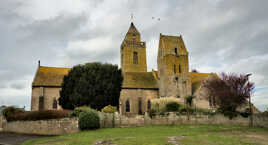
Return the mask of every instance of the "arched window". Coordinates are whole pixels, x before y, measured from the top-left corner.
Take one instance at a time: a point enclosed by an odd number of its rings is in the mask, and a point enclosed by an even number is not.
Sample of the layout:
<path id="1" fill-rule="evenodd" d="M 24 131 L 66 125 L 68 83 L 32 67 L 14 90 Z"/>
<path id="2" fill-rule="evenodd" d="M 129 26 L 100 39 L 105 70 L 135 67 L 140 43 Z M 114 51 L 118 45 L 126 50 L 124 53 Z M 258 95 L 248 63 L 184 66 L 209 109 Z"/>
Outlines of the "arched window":
<path id="1" fill-rule="evenodd" d="M 125 110 L 126 112 L 130 112 L 130 104 L 128 99 L 125 103 Z"/>
<path id="2" fill-rule="evenodd" d="M 53 103 L 53 109 L 57 109 L 57 102 L 56 98 L 54 98 Z"/>
<path id="3" fill-rule="evenodd" d="M 39 96 L 39 110 L 44 110 L 44 96 Z"/>
<path id="4" fill-rule="evenodd" d="M 174 49 L 176 56 L 177 54 L 177 48 Z"/>
<path id="5" fill-rule="evenodd" d="M 138 64 L 138 52 L 134 52 L 133 55 L 133 62 L 134 64 Z"/>
<path id="6" fill-rule="evenodd" d="M 176 65 L 174 63 L 174 74 L 176 74 Z"/>
<path id="7" fill-rule="evenodd" d="M 138 111 L 139 115 L 142 115 L 142 101 L 140 97 L 138 100 L 138 108 L 139 110 Z"/>
<path id="8" fill-rule="evenodd" d="M 181 73 L 181 65 L 179 65 L 179 73 Z"/>
<path id="9" fill-rule="evenodd" d="M 152 101 L 148 100 L 147 105 L 147 111 L 150 112 L 151 110 L 151 102 Z"/>

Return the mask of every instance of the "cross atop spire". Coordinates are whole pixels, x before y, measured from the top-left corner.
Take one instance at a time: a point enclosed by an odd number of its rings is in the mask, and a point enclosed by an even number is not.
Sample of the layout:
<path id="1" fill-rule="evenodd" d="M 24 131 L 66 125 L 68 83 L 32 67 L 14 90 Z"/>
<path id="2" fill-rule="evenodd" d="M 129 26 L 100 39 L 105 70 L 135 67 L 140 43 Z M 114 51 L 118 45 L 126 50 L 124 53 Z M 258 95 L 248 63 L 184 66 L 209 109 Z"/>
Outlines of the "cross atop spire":
<path id="1" fill-rule="evenodd" d="M 131 13 L 131 21 L 133 21 L 134 17 L 133 13 Z"/>

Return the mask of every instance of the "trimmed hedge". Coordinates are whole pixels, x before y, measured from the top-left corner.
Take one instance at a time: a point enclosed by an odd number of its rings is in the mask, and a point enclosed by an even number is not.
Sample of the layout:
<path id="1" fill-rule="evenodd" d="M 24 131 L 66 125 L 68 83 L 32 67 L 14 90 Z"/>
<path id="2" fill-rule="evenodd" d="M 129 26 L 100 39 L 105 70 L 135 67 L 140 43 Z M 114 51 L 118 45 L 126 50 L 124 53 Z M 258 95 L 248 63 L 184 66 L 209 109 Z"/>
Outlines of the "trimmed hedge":
<path id="1" fill-rule="evenodd" d="M 7 120 L 8 116 L 13 115 L 15 114 L 25 112 L 21 110 L 22 109 L 17 108 L 10 106 L 12 107 L 9 107 L 5 108 L 2 112 L 3 115 Z"/>
<path id="2" fill-rule="evenodd" d="M 100 119 L 97 112 L 95 111 L 84 111 L 86 112 L 81 112 L 79 116 L 79 122 L 78 120 L 79 127 L 81 130 L 85 130 L 96 129 L 100 128 Z"/>
<path id="3" fill-rule="evenodd" d="M 68 117 L 71 111 L 67 110 L 43 110 L 41 111 L 31 111 L 27 112 L 19 113 L 8 115 L 7 120 L 8 121 L 25 121 L 30 120 L 32 121 L 39 120 L 56 119 Z"/>

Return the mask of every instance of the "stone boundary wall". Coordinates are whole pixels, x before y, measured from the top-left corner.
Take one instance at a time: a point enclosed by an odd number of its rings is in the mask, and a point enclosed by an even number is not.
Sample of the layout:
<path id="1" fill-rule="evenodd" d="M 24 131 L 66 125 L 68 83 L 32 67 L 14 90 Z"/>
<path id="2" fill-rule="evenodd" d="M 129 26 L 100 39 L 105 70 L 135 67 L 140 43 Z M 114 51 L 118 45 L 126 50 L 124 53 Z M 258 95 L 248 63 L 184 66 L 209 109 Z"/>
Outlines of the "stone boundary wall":
<path id="1" fill-rule="evenodd" d="M 241 116 L 236 117 L 231 120 L 227 117 L 224 116 L 220 114 L 214 115 L 190 115 L 189 117 L 186 115 L 176 115 L 176 113 L 169 113 L 169 115 L 165 116 L 158 115 L 151 118 L 150 117 L 146 115 L 142 116 L 137 116 L 133 118 L 129 118 L 125 116 L 115 116 L 115 127 L 136 126 L 140 126 L 161 125 L 175 125 L 190 124 L 194 125 L 203 124 L 224 125 L 233 125 L 244 126 L 248 126 L 250 122 L 249 118 L 245 118 Z M 253 120 L 254 126 L 257 126 L 264 127 L 268 128 L 268 117 L 261 116 L 259 115 L 254 115 Z"/>
<path id="2" fill-rule="evenodd" d="M 178 115 L 175 113 L 170 112 L 168 115 L 162 115 L 164 116 L 158 115 L 152 117 L 152 118 L 147 115 L 141 116 L 142 115 L 138 115 L 135 117 L 129 117 L 117 114 L 118 113 L 112 114 L 103 113 L 99 112 L 100 120 L 100 124 L 101 128 L 122 127 L 140 126 L 161 125 L 172 125 L 191 124 L 195 125 L 202 124 L 224 125 L 233 125 L 244 126 L 248 126 L 250 122 L 249 118 L 247 118 L 240 116 L 236 117 L 231 120 L 227 117 L 224 116 L 220 114 L 212 115 Z M 253 116 L 253 125 L 256 126 L 264 127 L 268 128 L 268 116 L 262 116 L 257 114 Z"/>
<path id="3" fill-rule="evenodd" d="M 236 117 L 231 120 L 230 119 L 219 114 L 217 115 L 189 115 L 191 116 L 183 115 L 178 115 L 175 113 L 170 113 L 165 116 L 158 115 L 151 118 L 147 115 L 142 116 L 130 117 L 124 116 L 117 113 L 113 114 L 103 113 L 99 112 L 100 120 L 100 128 L 127 127 L 143 126 L 162 125 L 174 125 L 191 124 L 195 125 L 202 124 L 225 125 L 249 126 L 249 118 L 245 118 L 240 116 Z M 70 133 L 74 133 L 79 132 L 78 122 L 78 118 L 66 118 L 62 119 L 41 120 L 37 121 L 19 121 L 9 122 L 3 121 L 3 130 L 7 132 L 11 132 L 28 134 L 49 135 L 58 135 Z M 253 120 L 255 126 L 259 126 L 268 128 L 268 117 L 258 115 L 254 115 Z"/>
<path id="4" fill-rule="evenodd" d="M 70 133 L 74 133 L 79 132 L 78 126 L 78 122 L 77 118 L 64 118 L 62 119 L 52 119 L 48 120 L 28 121 L 20 121 L 4 122 L 3 125 L 3 131 L 8 132 L 20 133 L 25 134 L 47 135 L 58 135 Z"/>
<path id="5" fill-rule="evenodd" d="M 0 115 L 0 133 L 2 131 L 3 125 L 3 117 L 4 116 Z"/>

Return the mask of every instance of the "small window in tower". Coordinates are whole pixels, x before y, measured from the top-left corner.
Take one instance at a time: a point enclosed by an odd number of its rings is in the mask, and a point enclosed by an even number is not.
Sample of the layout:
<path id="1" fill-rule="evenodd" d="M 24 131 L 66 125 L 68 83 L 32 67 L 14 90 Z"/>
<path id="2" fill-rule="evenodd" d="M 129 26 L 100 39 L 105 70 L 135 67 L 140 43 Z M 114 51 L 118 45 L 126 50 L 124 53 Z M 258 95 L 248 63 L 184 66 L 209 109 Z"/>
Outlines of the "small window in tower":
<path id="1" fill-rule="evenodd" d="M 174 74 L 176 74 L 176 65 L 174 63 Z"/>
<path id="2" fill-rule="evenodd" d="M 179 73 L 181 73 L 181 65 L 179 65 Z"/>
<path id="3" fill-rule="evenodd" d="M 53 103 L 53 109 L 57 109 L 57 102 L 56 98 L 54 98 Z"/>
<path id="4" fill-rule="evenodd" d="M 138 64 L 138 54 L 139 53 L 135 52 L 133 54 L 133 62 L 134 64 Z"/>
<path id="5" fill-rule="evenodd" d="M 39 96 L 39 110 L 44 110 L 44 96 Z"/>
<path id="6" fill-rule="evenodd" d="M 125 104 L 125 110 L 126 112 L 130 112 L 130 104 L 128 99 Z"/>
<path id="7" fill-rule="evenodd" d="M 175 48 L 175 55 L 179 54 L 177 52 L 177 48 Z"/>

